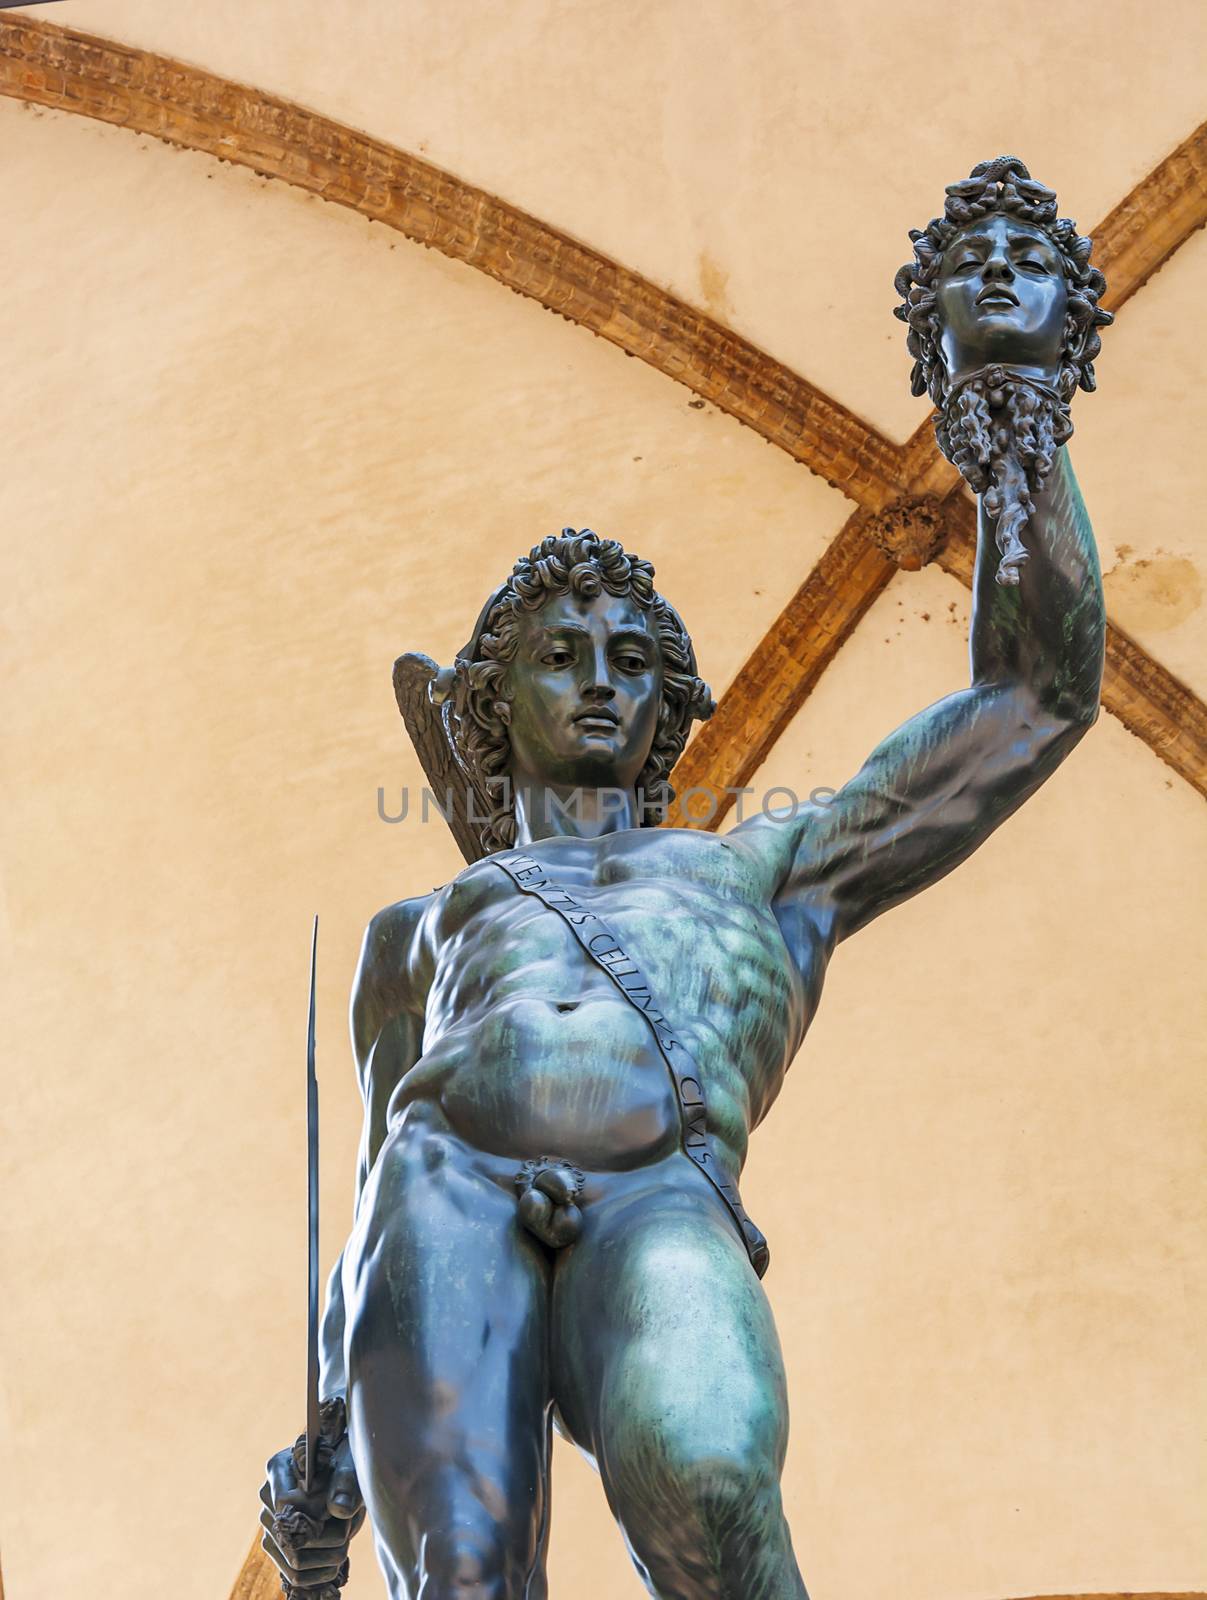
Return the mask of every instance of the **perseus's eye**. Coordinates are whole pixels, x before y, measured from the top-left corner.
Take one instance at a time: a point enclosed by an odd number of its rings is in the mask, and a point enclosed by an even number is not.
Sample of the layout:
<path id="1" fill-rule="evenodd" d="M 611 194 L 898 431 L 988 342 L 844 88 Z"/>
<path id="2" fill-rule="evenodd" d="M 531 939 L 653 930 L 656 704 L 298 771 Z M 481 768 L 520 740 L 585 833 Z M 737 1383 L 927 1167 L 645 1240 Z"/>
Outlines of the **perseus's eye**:
<path id="1" fill-rule="evenodd" d="M 566 667 L 572 663 L 573 658 L 570 652 L 563 647 L 556 647 L 545 652 L 541 659 L 543 664 L 555 668 Z"/>

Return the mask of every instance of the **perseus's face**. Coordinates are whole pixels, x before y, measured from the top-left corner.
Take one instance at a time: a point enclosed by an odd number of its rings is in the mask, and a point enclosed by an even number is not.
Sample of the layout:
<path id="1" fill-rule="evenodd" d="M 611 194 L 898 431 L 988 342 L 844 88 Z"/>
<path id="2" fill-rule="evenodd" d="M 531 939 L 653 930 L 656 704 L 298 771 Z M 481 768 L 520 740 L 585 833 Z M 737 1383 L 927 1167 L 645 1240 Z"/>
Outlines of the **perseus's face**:
<path id="1" fill-rule="evenodd" d="M 510 705 L 511 778 L 517 782 L 532 780 L 551 785 L 633 788 L 650 752 L 657 727 L 663 684 L 663 665 L 654 620 L 628 597 L 614 597 L 604 593 L 590 600 L 570 594 L 551 597 L 538 610 L 521 614 L 519 646 L 505 678 Z"/>
<path id="2" fill-rule="evenodd" d="M 998 212 L 960 229 L 945 249 L 936 288 L 942 352 L 949 377 L 955 380 L 992 362 L 1004 362 L 1053 379 L 1059 367 L 1064 339 L 1068 292 L 1061 257 L 1042 230 Z"/>

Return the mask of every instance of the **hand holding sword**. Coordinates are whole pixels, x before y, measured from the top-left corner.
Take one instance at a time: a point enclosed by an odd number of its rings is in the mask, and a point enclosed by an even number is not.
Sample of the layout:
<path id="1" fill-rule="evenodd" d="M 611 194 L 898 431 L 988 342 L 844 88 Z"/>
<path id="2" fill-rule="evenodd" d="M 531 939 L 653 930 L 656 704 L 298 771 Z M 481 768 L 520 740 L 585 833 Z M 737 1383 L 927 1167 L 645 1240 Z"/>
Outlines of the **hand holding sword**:
<path id="1" fill-rule="evenodd" d="M 346 1430 L 345 1402 L 342 1397 L 319 1399 L 319 1258 L 318 1097 L 315 1051 L 315 988 L 318 920 L 316 916 L 312 938 L 307 1046 L 308 1300 L 306 1430 L 293 1444 L 268 1460 L 266 1483 L 261 1487 L 263 1547 L 279 1568 L 285 1600 L 335 1600 L 348 1575 L 347 1545 L 366 1517 Z"/>

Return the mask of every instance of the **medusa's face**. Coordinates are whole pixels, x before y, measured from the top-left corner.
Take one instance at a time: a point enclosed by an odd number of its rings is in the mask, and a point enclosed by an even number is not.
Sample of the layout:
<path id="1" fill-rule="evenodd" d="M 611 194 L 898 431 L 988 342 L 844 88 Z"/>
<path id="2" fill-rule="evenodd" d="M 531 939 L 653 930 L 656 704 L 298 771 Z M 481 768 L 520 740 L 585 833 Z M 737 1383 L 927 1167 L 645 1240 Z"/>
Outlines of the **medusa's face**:
<path id="1" fill-rule="evenodd" d="M 1003 362 L 1052 378 L 1059 367 L 1064 339 L 1068 294 L 1061 256 L 1042 230 L 1002 213 L 994 213 L 960 230 L 945 249 L 936 286 L 941 348 L 949 377 L 954 380 L 991 362 Z"/>

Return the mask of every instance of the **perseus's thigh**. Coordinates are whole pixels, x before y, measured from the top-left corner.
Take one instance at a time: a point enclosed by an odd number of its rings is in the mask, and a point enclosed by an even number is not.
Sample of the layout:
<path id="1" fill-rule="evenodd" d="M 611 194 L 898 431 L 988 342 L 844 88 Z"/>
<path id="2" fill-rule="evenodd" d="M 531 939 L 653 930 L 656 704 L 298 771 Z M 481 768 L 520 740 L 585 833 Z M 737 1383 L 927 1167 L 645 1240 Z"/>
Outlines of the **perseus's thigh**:
<path id="1" fill-rule="evenodd" d="M 787 1397 L 781 1353 L 768 1302 L 730 1218 L 685 1159 L 682 1179 L 590 1209 L 583 1239 L 557 1265 L 553 1301 L 553 1392 L 570 1434 L 597 1462 L 611 1506 L 651 1592 L 669 1600 L 787 1600 L 805 1595 L 782 1512 L 779 1483 L 787 1441 Z"/>
<path id="2" fill-rule="evenodd" d="M 542 1561 L 547 1508 L 549 1376 L 547 1354 L 548 1263 L 541 1249 L 517 1226 L 515 1199 L 475 1168 L 472 1151 L 443 1134 L 423 1132 L 386 1143 L 368 1184 L 344 1261 L 349 1420 L 354 1456 L 386 1576 L 394 1595 L 543 1597 Z"/>

